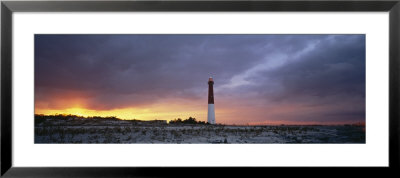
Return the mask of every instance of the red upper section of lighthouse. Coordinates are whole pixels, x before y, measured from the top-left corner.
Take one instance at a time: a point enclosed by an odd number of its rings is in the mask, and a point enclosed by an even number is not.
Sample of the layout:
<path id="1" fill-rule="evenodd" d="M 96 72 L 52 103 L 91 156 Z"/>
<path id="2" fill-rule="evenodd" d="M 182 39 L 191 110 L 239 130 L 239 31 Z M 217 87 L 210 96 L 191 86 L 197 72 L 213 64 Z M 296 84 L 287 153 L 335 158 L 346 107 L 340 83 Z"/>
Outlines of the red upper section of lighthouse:
<path id="1" fill-rule="evenodd" d="M 212 77 L 210 77 L 208 82 L 209 86 L 208 97 L 208 104 L 214 104 L 213 88 L 214 81 L 213 81 Z"/>

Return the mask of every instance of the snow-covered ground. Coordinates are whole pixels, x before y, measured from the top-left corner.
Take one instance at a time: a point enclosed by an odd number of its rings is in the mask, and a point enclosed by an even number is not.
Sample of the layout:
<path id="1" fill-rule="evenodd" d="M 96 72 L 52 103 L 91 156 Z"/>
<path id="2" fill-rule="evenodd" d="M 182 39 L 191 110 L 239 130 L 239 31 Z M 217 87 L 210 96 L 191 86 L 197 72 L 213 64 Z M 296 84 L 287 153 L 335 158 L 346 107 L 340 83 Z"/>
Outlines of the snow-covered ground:
<path id="1" fill-rule="evenodd" d="M 365 143 L 365 126 L 262 126 L 238 126 L 216 125 L 189 125 L 185 124 L 177 125 L 157 123 L 158 124 L 140 124 L 128 121 L 109 121 L 57 120 L 53 119 L 45 122 L 35 124 L 35 143 L 164 143 L 168 144 L 185 143 L 226 143 L 230 144 L 234 143 L 238 144 L 249 143 Z"/>

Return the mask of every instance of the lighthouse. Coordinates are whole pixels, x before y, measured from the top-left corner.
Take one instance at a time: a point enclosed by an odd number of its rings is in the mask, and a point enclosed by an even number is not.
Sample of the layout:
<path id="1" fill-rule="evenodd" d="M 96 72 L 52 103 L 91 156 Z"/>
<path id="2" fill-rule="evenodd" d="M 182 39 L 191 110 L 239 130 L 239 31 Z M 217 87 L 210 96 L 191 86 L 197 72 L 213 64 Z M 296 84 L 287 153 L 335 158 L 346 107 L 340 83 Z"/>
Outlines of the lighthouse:
<path id="1" fill-rule="evenodd" d="M 214 82 L 212 77 L 210 77 L 208 83 L 209 87 L 208 94 L 208 115 L 207 119 L 208 123 L 213 124 L 217 123 L 215 121 L 215 112 L 214 103 L 213 86 Z"/>

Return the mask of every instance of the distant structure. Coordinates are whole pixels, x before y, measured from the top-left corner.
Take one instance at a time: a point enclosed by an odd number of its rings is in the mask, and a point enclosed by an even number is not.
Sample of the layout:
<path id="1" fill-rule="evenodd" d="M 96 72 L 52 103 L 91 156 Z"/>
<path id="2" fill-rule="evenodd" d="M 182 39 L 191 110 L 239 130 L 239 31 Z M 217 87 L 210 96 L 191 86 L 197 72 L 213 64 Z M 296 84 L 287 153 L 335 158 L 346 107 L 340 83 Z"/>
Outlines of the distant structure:
<path id="1" fill-rule="evenodd" d="M 208 83 L 209 87 L 208 94 L 208 117 L 207 119 L 208 123 L 213 124 L 215 124 L 216 123 L 215 118 L 215 112 L 214 103 L 213 86 L 214 82 L 212 77 L 210 77 Z"/>

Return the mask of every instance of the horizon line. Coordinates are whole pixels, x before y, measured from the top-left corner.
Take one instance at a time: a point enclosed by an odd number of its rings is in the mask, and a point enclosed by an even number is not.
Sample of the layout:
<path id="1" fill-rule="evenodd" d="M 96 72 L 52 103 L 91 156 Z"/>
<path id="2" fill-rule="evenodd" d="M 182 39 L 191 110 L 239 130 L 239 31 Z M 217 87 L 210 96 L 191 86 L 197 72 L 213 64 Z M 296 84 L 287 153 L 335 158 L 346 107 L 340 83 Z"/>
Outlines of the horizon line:
<path id="1" fill-rule="evenodd" d="M 324 124 L 323 122 L 317 123 L 317 122 L 305 124 L 295 123 L 285 123 L 283 120 L 280 124 L 279 122 L 271 123 L 267 124 L 267 123 L 263 124 L 259 123 L 254 123 L 238 124 L 234 123 L 230 124 L 224 123 L 217 123 L 213 125 L 233 126 L 343 126 L 347 125 L 366 126 L 366 122 L 364 121 L 359 121 L 343 123 L 330 123 Z M 130 119 L 123 119 L 119 118 L 116 116 L 85 116 L 73 114 L 57 114 L 59 113 L 53 114 L 36 114 L 35 112 L 34 116 L 62 116 L 64 117 L 69 116 L 82 118 L 89 119 L 95 117 L 97 117 L 105 119 L 110 118 L 114 118 L 121 121 L 169 121 L 174 119 L 164 120 L 166 119 L 153 119 L 149 120 L 141 119 L 134 119 L 136 118 Z M 191 117 L 194 118 L 196 117 Z M 177 118 L 180 119 L 182 118 Z"/>

